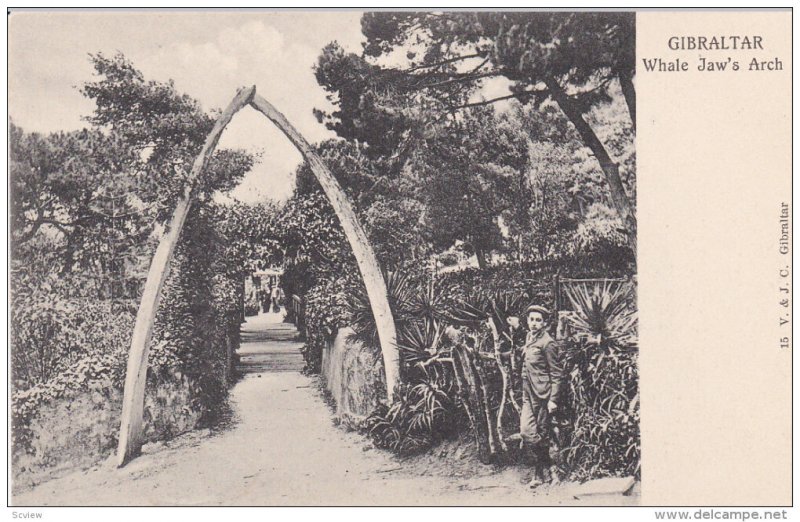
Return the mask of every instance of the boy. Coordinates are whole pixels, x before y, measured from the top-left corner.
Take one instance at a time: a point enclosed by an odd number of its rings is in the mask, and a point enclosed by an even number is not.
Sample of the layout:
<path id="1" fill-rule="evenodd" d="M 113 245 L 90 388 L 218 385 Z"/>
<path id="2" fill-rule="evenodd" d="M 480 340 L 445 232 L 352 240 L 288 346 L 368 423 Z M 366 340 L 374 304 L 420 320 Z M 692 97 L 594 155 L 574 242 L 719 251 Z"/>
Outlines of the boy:
<path id="1" fill-rule="evenodd" d="M 550 417 L 557 410 L 564 380 L 564 367 L 559 345 L 547 332 L 547 326 L 551 313 L 545 308 L 537 304 L 527 307 L 526 314 L 529 331 L 523 351 L 522 378 L 523 390 L 523 403 L 520 419 L 520 432 L 523 442 L 523 449 L 529 458 L 534 459 L 534 475 L 529 484 L 532 489 L 546 482 L 559 480 L 557 468 L 553 464 L 549 454 L 550 438 Z"/>

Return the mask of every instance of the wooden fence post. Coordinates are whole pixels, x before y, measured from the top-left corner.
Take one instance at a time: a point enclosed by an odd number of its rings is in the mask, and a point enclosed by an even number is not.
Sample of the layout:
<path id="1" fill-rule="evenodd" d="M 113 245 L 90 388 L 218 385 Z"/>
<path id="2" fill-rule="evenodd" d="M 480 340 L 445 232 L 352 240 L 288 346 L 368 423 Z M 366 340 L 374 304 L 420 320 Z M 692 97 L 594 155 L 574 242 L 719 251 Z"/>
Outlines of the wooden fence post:
<path id="1" fill-rule="evenodd" d="M 553 313 L 556 317 L 558 312 L 560 309 L 561 311 L 562 303 L 559 274 L 557 273 L 553 276 L 554 296 L 554 307 Z"/>

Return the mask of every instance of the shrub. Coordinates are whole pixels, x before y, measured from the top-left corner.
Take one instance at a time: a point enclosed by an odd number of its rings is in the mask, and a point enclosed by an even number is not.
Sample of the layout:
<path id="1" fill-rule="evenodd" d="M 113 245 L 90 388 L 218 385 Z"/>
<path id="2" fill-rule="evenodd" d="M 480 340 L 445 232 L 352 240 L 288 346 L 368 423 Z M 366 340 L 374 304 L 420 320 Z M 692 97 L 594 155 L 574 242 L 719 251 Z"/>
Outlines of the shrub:
<path id="1" fill-rule="evenodd" d="M 165 284 L 162 301 L 157 316 L 150 355 L 150 364 L 155 376 L 167 378 L 172 374 L 185 375 L 194 385 L 196 406 L 201 410 L 203 422 L 212 422 L 225 399 L 232 369 L 230 353 L 238 342 L 238 329 L 241 317 L 236 303 L 240 302 L 241 286 L 217 259 L 225 259 L 225 245 L 215 239 L 215 216 L 212 209 L 198 207 L 187 220 L 180 242 L 176 248 L 169 276 Z"/>
<path id="2" fill-rule="evenodd" d="M 344 289 L 348 281 L 343 277 L 328 279 L 323 279 L 310 289 L 305 296 L 305 315 L 306 337 L 304 346 L 301 350 L 306 364 L 306 371 L 313 373 L 320 373 L 322 357 L 322 351 L 335 336 L 339 328 L 344 322 L 344 302 L 345 296 Z"/>
<path id="3" fill-rule="evenodd" d="M 572 430 L 569 442 L 564 451 L 566 461 L 577 479 L 610 475 L 640 475 L 640 450 L 638 380 L 638 356 L 635 299 L 632 285 L 616 283 L 568 288 L 566 293 L 576 311 L 570 322 L 577 335 L 567 346 L 566 357 L 570 372 L 568 405 L 571 411 Z"/>
<path id="4" fill-rule="evenodd" d="M 392 405 L 381 405 L 365 420 L 365 428 L 374 442 L 379 447 L 390 450 L 402 456 L 412 455 L 425 450 L 437 442 L 454 434 L 459 424 L 456 419 L 458 409 L 455 390 L 451 379 L 446 377 L 446 372 L 431 372 L 425 372 L 425 377 L 412 384 L 403 384 L 397 387 Z"/>
<path id="5" fill-rule="evenodd" d="M 120 301 L 65 298 L 58 288 L 31 285 L 47 299 L 41 300 L 36 292 L 16 292 L 12 327 L 13 353 L 17 365 L 30 360 L 50 365 L 51 371 L 37 380 L 16 379 L 12 399 L 12 429 L 15 477 L 25 467 L 81 465 L 101 458 L 116 445 L 120 407 L 136 304 Z M 204 423 L 212 423 L 223 406 L 232 374 L 232 355 L 239 343 L 238 331 L 241 315 L 239 308 L 241 287 L 235 272 L 228 272 L 219 259 L 224 259 L 224 245 L 215 240 L 213 214 L 201 206 L 192 213 L 176 251 L 157 316 L 150 352 L 144 423 L 146 441 L 169 438 Z M 37 354 L 46 339 L 29 334 L 37 330 L 39 322 L 58 334 L 57 341 L 69 345 L 53 357 L 34 359 L 27 354 Z"/>
<path id="6" fill-rule="evenodd" d="M 558 274 L 564 277 L 576 278 L 617 277 L 631 274 L 634 267 L 628 258 L 609 258 L 598 256 L 566 257 L 516 264 L 506 264 L 496 265 L 486 269 L 470 268 L 438 274 L 437 282 L 450 293 L 449 301 L 454 304 L 466 298 L 469 293 L 475 291 L 482 291 L 486 293 L 505 292 L 516 292 L 527 293 L 530 299 L 550 306 L 554 305 L 553 278 Z"/>
<path id="7" fill-rule="evenodd" d="M 373 314 L 372 307 L 366 289 L 362 283 L 350 289 L 345 302 L 346 308 L 346 318 L 354 333 L 353 337 L 366 345 L 376 348 L 380 345 L 376 323 Z M 388 300 L 399 336 L 409 323 L 415 321 L 413 303 L 417 290 L 410 279 L 403 272 L 389 272 L 385 277 L 388 295 Z"/>
<path id="8" fill-rule="evenodd" d="M 43 274 L 24 266 L 17 265 L 12 282 L 10 342 L 11 346 L 13 392 L 18 392 L 48 381 L 89 355 L 101 355 L 120 352 L 126 348 L 132 330 L 134 317 L 130 301 L 77 297 L 70 297 L 69 289 L 81 283 L 69 275 Z"/>
<path id="9" fill-rule="evenodd" d="M 83 390 L 96 390 L 120 388 L 119 384 L 124 378 L 124 360 L 110 354 L 101 357 L 93 356 L 86 357 L 47 382 L 12 395 L 12 442 L 15 452 L 25 452 L 32 453 L 36 450 L 30 445 L 36 435 L 32 423 L 41 414 L 42 406 L 60 401 L 67 402 Z"/>
<path id="10" fill-rule="evenodd" d="M 28 406 L 35 405 L 35 416 L 31 417 L 26 425 L 29 439 L 26 443 L 27 451 L 21 451 L 16 439 L 13 454 L 14 488 L 24 487 L 53 477 L 52 472 L 71 468 L 91 466 L 116 449 L 123 391 L 108 375 L 96 374 L 80 386 L 65 390 L 55 398 L 38 397 L 36 402 L 27 402 Z M 144 419 L 144 442 L 168 439 L 193 428 L 198 423 L 200 414 L 193 398 L 196 392 L 186 377 L 171 376 L 170 380 L 149 379 L 145 396 Z"/>
<path id="11" fill-rule="evenodd" d="M 12 381 L 16 389 L 24 389 L 49 380 L 71 362 L 79 348 L 72 340 L 57 307 L 50 303 L 21 303 L 17 301 L 12 307 L 12 328 L 10 333 L 12 349 Z"/>
<path id="12" fill-rule="evenodd" d="M 632 262 L 632 252 L 629 246 L 626 228 L 614 209 L 600 203 L 595 203 L 590 206 L 584 219 L 578 226 L 574 236 L 574 240 L 582 254 L 612 260 L 622 260 Z"/>
<path id="13" fill-rule="evenodd" d="M 613 282 L 593 283 L 591 287 L 584 284 L 564 286 L 564 292 L 571 303 L 575 313 L 569 316 L 572 329 L 580 336 L 598 337 L 595 342 L 606 345 L 620 347 L 634 347 L 638 341 L 636 304 L 633 289 L 630 283 Z"/>

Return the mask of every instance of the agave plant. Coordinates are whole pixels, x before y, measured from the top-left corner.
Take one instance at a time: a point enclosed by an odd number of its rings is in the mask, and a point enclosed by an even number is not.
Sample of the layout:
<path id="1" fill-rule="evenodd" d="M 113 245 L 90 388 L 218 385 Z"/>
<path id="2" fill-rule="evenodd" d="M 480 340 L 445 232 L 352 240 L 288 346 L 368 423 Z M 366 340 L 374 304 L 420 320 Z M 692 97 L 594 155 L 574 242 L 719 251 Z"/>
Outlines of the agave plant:
<path id="1" fill-rule="evenodd" d="M 631 348 L 636 347 L 638 340 L 638 320 L 636 308 L 632 306 L 633 298 L 631 286 L 618 282 L 605 282 L 601 284 L 565 286 L 564 291 L 575 312 L 571 317 L 570 321 L 576 333 L 599 339 L 599 343 L 615 346 L 619 348 Z"/>
<path id="2" fill-rule="evenodd" d="M 389 406 L 381 405 L 367 418 L 365 426 L 369 434 L 377 446 L 388 449 L 400 455 L 410 455 L 426 448 L 452 431 L 454 424 L 452 420 L 456 406 L 451 398 L 453 384 L 434 372 L 414 385 L 402 385 L 396 390 L 393 403 Z"/>
<path id="3" fill-rule="evenodd" d="M 376 347 L 380 346 L 377 328 L 368 296 L 365 288 L 361 285 L 349 294 L 346 305 L 349 323 L 354 331 L 353 338 L 367 345 Z M 387 287 L 389 304 L 394 314 L 396 329 L 401 330 L 412 317 L 411 311 L 414 294 L 414 289 L 409 279 L 404 273 L 397 271 L 388 273 L 385 278 Z"/>
<path id="4" fill-rule="evenodd" d="M 444 293 L 438 283 L 432 282 L 423 289 L 413 293 L 408 303 L 408 320 L 398 327 L 398 343 L 404 363 L 411 365 L 424 362 L 436 355 L 444 334 L 443 321 L 445 314 Z"/>
<path id="5" fill-rule="evenodd" d="M 479 291 L 468 295 L 449 311 L 446 317 L 446 322 L 455 326 L 463 326 L 473 329 L 481 328 L 490 320 L 499 337 L 499 341 L 504 344 L 510 340 L 522 330 L 515 331 L 509 326 L 512 321 L 518 325 L 518 320 L 513 321 L 523 313 L 526 302 L 526 294 L 519 292 L 507 292 L 497 291 L 492 294 Z"/>
<path id="6" fill-rule="evenodd" d="M 434 280 L 427 284 L 422 291 L 414 292 L 409 302 L 409 313 L 416 318 L 421 319 L 426 319 L 432 322 L 441 322 L 447 318 L 446 309 L 445 290 L 440 282 Z"/>
<path id="7" fill-rule="evenodd" d="M 575 312 L 569 320 L 579 337 L 571 341 L 568 356 L 571 369 L 569 383 L 569 408 L 574 414 L 573 427 L 570 443 L 562 450 L 575 478 L 581 479 L 596 476 L 639 473 L 640 456 L 638 382 L 637 320 L 632 287 L 620 282 L 565 287 L 565 292 Z"/>
<path id="8" fill-rule="evenodd" d="M 424 362 L 428 360 L 436 354 L 437 348 L 443 336 L 444 331 L 436 321 L 427 318 L 421 321 L 408 322 L 399 332 L 398 344 L 404 362 L 411 365 Z"/>
<path id="9" fill-rule="evenodd" d="M 453 401 L 449 395 L 451 391 L 432 378 L 419 383 L 412 387 L 412 396 L 415 401 L 411 407 L 412 415 L 409 424 L 410 431 L 426 433 L 430 435 L 434 434 L 438 427 L 445 422 L 453 406 Z"/>
<path id="10" fill-rule="evenodd" d="M 506 320 L 521 313 L 524 300 L 524 295 L 520 293 L 513 293 L 498 291 L 491 293 L 479 291 L 470 294 L 445 315 L 446 320 L 452 324 L 462 326 L 475 326 L 486 321 L 491 317 L 497 325 L 507 324 Z"/>

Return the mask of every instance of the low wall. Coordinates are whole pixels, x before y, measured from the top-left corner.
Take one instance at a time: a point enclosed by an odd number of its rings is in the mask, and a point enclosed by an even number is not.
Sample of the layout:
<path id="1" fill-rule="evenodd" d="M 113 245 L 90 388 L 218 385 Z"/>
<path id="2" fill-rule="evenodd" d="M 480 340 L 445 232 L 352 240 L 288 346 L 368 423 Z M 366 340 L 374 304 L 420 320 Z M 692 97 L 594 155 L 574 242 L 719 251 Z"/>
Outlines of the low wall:
<path id="1" fill-rule="evenodd" d="M 321 373 L 325 387 L 330 393 L 336 404 L 336 416 L 340 419 L 348 418 L 357 421 L 362 420 L 374 410 L 379 400 L 385 399 L 385 379 L 380 351 L 366 347 L 362 344 L 349 338 L 353 333 L 350 328 L 341 328 L 332 342 L 323 349 Z"/>
<path id="2" fill-rule="evenodd" d="M 17 492 L 26 488 L 62 475 L 72 470 L 88 468 L 113 454 L 116 449 L 122 406 L 122 391 L 108 381 L 94 385 L 89 390 L 76 390 L 63 397 L 47 401 L 39 407 L 36 415 L 30 422 L 30 452 L 15 447 L 12 456 L 13 488 Z M 144 442 L 167 440 L 196 427 L 202 415 L 192 400 L 192 386 L 185 376 L 177 380 L 161 382 L 156 385 L 150 381 L 145 395 L 144 416 Z"/>

